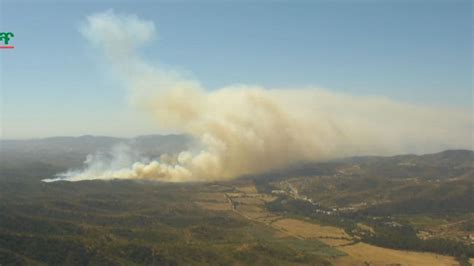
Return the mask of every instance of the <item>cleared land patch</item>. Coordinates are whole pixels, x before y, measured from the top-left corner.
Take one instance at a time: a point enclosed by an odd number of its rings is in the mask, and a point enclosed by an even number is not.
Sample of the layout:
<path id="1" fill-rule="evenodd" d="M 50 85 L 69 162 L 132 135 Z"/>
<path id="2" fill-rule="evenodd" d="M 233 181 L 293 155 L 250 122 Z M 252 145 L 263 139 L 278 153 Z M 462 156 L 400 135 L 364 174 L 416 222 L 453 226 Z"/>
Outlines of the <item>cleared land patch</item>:
<path id="1" fill-rule="evenodd" d="M 370 263 L 370 265 L 391 265 L 395 264 L 400 265 L 424 265 L 428 266 L 441 265 L 445 266 L 448 265 L 458 265 L 460 264 L 451 257 L 430 253 L 403 251 L 378 247 L 363 243 L 358 243 L 354 245 L 339 247 L 338 249 L 344 252 L 350 256 L 350 260 L 343 258 L 335 260 L 335 265 L 362 265 L 366 262 Z"/>

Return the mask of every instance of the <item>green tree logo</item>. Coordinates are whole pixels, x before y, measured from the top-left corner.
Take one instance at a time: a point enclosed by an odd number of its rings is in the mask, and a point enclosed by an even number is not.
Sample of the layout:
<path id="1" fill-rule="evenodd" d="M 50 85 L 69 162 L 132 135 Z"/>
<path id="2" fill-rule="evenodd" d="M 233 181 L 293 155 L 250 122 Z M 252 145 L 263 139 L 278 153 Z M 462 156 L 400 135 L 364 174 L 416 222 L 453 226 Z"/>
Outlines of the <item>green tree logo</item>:
<path id="1" fill-rule="evenodd" d="M 10 39 L 14 37 L 14 34 L 11 32 L 1 32 L 0 35 L 0 41 L 3 41 L 5 45 L 8 45 L 10 40 Z"/>

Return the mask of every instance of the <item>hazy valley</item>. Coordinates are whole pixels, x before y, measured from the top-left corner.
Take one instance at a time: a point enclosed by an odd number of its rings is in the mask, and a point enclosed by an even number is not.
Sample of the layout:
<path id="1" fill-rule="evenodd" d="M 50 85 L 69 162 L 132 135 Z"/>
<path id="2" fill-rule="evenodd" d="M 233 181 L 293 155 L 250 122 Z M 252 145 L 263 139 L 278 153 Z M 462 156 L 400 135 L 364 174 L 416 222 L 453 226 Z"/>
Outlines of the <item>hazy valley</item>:
<path id="1" fill-rule="evenodd" d="M 389 264 L 414 265 L 466 265 L 474 255 L 474 151 L 454 150 L 420 156 L 404 155 L 389 157 L 355 157 L 320 163 L 304 163 L 279 171 L 222 182 L 168 183 L 145 180 L 128 180 L 65 182 L 44 183 L 40 181 L 72 168 L 80 168 L 86 156 L 99 150 L 105 153 L 120 143 L 125 143 L 144 156 L 157 158 L 160 154 L 176 152 L 191 145 L 191 140 L 183 135 L 140 137 L 131 140 L 88 136 L 73 138 L 66 137 L 18 141 L 2 140 L 1 145 L 0 186 L 0 259 L 1 264 L 32 265 L 90 264 L 101 265 L 130 265 L 137 264 L 160 265 L 230 265 L 331 265 L 385 265 Z"/>

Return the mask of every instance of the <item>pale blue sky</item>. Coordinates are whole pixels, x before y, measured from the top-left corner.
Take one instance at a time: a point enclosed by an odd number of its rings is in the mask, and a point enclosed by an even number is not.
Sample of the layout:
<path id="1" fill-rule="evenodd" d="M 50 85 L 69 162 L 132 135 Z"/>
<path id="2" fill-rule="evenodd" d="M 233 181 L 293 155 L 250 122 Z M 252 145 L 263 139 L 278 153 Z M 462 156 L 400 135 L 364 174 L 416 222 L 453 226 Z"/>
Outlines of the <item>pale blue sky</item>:
<path id="1" fill-rule="evenodd" d="M 310 1 L 293 3 L 287 2 L 201 2 L 197 4 L 189 2 L 115 1 L 20 1 L 0 0 L 0 31 L 10 31 L 16 34 L 11 42 L 16 48 L 12 50 L 0 50 L 2 105 L 2 133 L 4 138 L 23 138 L 62 135 L 98 134 L 102 135 L 127 136 L 160 132 L 157 125 L 128 105 L 125 90 L 114 78 L 108 75 L 79 32 L 78 27 L 87 15 L 112 8 L 118 13 L 130 13 L 155 23 L 160 38 L 142 51 L 150 62 L 156 61 L 186 73 L 211 89 L 237 83 L 255 84 L 267 87 L 285 88 L 315 86 L 356 95 L 380 95 L 399 101 L 425 105 L 445 106 L 468 109 L 472 107 L 472 40 L 472 1 Z"/>

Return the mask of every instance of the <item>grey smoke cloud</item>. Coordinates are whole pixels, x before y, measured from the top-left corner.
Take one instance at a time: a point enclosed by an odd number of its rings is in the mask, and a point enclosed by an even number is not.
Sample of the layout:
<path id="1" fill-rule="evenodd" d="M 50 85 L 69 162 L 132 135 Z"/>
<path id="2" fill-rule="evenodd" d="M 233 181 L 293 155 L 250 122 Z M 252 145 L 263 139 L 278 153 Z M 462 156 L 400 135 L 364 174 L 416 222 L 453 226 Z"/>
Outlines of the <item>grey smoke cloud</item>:
<path id="1" fill-rule="evenodd" d="M 202 149 L 184 151 L 175 155 L 165 155 L 156 160 L 134 161 L 122 158 L 123 151 L 117 151 L 115 156 L 121 163 L 104 163 L 101 157 L 90 158 L 84 170 L 59 174 L 59 179 L 73 181 L 92 179 L 154 179 L 173 182 L 217 180 L 233 178 L 249 174 L 256 174 L 285 167 L 301 161 L 318 161 L 353 155 L 387 155 L 399 153 L 427 153 L 449 148 L 472 148 L 473 119 L 469 111 L 423 106 L 398 102 L 384 97 L 364 97 L 332 92 L 321 88 L 299 88 L 277 89 L 243 85 L 226 87 L 211 91 L 206 89 L 197 81 L 184 78 L 177 72 L 147 62 L 138 54 L 139 48 L 156 38 L 154 22 L 142 20 L 136 16 L 117 14 L 111 11 L 88 16 L 80 30 L 84 37 L 99 50 L 110 68 L 121 77 L 130 94 L 132 104 L 152 114 L 161 127 L 190 134 L 202 143 Z"/>

